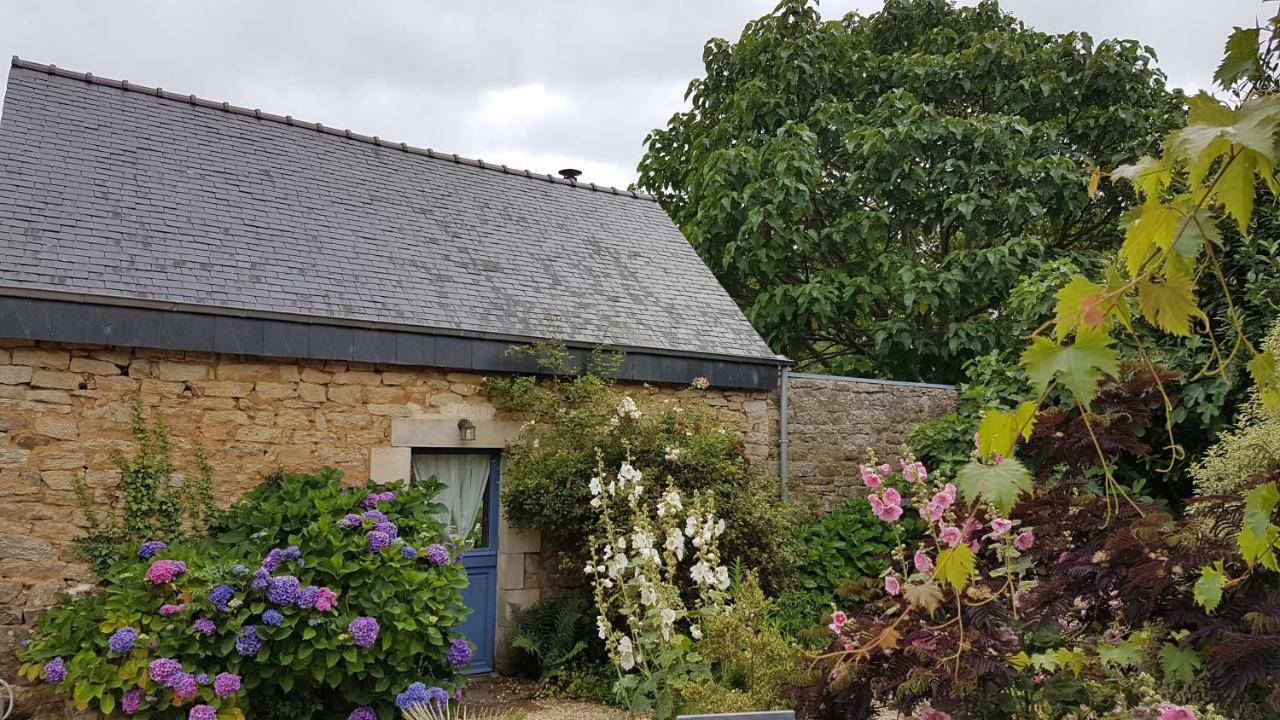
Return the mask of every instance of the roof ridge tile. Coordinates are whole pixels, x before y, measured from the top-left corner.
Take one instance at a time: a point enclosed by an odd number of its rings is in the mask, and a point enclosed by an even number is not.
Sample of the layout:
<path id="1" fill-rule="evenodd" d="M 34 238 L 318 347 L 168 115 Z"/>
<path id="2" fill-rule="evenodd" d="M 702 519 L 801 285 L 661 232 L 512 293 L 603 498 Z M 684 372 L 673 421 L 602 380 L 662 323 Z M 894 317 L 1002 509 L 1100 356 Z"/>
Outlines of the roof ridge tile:
<path id="1" fill-rule="evenodd" d="M 185 95 L 132 83 L 126 79 L 118 80 L 97 76 L 92 73 L 70 71 L 51 64 L 38 63 L 13 55 L 11 62 L 13 67 L 42 72 L 64 78 L 82 80 L 90 84 L 115 88 L 128 92 L 154 96 L 228 113 L 267 121 L 292 127 L 311 129 L 326 134 L 380 147 L 398 149 L 405 153 L 525 178 L 550 181 L 555 184 L 644 200 L 657 201 L 651 194 L 632 189 L 578 182 L 574 179 L 568 179 L 492 163 L 414 146 L 401 142 L 384 141 L 379 136 L 368 136 L 345 129 L 340 130 L 314 122 L 299 121 L 289 115 L 283 116 L 265 112 L 260 109 L 237 106 L 225 101 L 214 101 L 199 97 L 194 94 Z"/>

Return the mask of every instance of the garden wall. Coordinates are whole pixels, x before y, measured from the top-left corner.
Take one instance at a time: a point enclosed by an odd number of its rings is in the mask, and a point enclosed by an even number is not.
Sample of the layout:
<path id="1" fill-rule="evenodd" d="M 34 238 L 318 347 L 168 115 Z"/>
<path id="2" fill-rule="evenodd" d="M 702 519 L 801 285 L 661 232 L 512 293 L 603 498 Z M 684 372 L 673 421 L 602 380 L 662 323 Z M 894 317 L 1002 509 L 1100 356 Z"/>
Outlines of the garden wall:
<path id="1" fill-rule="evenodd" d="M 791 373 L 789 377 L 789 476 L 787 480 L 789 498 L 828 509 L 852 496 L 866 493 L 857 468 L 866 460 L 868 447 L 883 461 L 895 461 L 910 429 L 917 424 L 952 412 L 958 402 L 954 386 Z"/>

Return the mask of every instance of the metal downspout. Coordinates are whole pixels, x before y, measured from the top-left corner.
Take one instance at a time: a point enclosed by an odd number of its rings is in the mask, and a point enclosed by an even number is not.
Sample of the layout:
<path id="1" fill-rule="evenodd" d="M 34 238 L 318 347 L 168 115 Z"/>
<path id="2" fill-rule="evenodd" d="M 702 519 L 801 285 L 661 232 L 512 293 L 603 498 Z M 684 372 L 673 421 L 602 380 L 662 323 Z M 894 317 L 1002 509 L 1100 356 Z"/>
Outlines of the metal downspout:
<path id="1" fill-rule="evenodd" d="M 779 431 L 780 435 L 779 450 L 779 467 L 781 487 L 781 496 L 783 500 L 788 500 L 789 457 L 789 366 L 783 365 L 780 376 L 780 414 Z"/>

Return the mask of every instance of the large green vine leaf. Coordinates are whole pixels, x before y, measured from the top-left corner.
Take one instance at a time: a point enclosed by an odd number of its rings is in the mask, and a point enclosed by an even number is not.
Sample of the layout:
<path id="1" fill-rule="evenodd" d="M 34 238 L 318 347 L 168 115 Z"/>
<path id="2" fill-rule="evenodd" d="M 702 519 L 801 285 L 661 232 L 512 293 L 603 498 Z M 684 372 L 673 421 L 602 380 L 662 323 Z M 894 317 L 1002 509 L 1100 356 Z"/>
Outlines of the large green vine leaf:
<path id="1" fill-rule="evenodd" d="M 1015 459 L 1007 458 L 997 464 L 985 464 L 973 461 L 960 470 L 957 477 L 957 484 L 967 503 L 972 503 L 979 499 L 989 502 L 1007 516 L 1017 501 L 1020 495 L 1031 491 L 1031 476 L 1027 468 Z"/>
<path id="2" fill-rule="evenodd" d="M 1077 332 L 1074 344 L 1064 345 L 1042 336 L 1034 337 L 1031 346 L 1022 354 L 1021 363 L 1037 391 L 1043 393 L 1052 381 L 1057 380 L 1069 389 L 1081 405 L 1088 406 L 1097 393 L 1098 384 L 1104 376 L 1118 374 L 1118 364 L 1116 352 L 1110 345 L 1110 337 L 1102 330 L 1081 330 Z"/>

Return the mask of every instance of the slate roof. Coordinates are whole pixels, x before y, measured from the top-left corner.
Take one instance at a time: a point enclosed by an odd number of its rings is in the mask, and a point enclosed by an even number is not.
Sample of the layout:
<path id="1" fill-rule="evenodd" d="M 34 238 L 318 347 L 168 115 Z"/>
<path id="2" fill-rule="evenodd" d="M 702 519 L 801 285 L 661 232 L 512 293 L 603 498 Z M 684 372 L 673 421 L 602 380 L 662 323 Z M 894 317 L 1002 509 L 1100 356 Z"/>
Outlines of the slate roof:
<path id="1" fill-rule="evenodd" d="M 13 59 L 0 124 L 0 295 L 44 293 L 119 304 L 293 318 L 494 338 L 559 338 L 685 355 L 778 361 L 658 204 L 644 195 L 510 169 L 234 106 Z"/>

